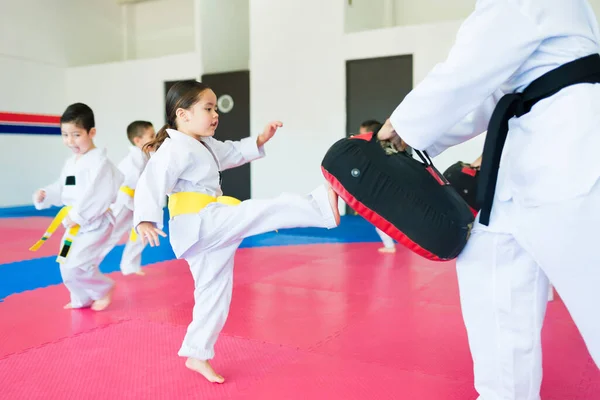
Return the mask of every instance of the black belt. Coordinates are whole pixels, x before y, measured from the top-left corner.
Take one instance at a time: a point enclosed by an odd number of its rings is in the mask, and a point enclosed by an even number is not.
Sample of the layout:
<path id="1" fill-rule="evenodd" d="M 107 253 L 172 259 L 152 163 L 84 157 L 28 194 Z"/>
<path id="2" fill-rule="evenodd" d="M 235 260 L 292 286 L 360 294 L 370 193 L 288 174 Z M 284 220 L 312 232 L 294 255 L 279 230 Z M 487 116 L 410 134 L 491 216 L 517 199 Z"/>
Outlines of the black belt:
<path id="1" fill-rule="evenodd" d="M 482 162 L 478 183 L 477 202 L 481 206 L 480 217 L 480 224 L 488 225 L 494 197 L 497 178 L 502 151 L 508 132 L 508 122 L 513 117 L 520 117 L 528 113 L 537 102 L 551 96 L 569 86 L 582 83 L 600 83 L 600 54 L 594 54 L 568 63 L 543 75 L 534 81 L 521 93 L 514 93 L 503 96 L 496 106 L 490 120 L 484 147 Z"/>

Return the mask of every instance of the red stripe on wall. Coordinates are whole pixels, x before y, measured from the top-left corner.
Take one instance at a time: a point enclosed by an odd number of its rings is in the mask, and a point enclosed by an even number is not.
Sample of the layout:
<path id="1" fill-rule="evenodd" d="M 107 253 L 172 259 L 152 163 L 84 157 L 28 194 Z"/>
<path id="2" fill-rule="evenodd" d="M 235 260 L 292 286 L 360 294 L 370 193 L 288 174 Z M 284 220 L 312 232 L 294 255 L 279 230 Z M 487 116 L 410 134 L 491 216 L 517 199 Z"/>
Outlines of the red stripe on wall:
<path id="1" fill-rule="evenodd" d="M 60 116 L 52 115 L 34 114 L 18 113 L 0 112 L 0 122 L 23 123 L 32 123 L 55 124 L 60 124 Z"/>

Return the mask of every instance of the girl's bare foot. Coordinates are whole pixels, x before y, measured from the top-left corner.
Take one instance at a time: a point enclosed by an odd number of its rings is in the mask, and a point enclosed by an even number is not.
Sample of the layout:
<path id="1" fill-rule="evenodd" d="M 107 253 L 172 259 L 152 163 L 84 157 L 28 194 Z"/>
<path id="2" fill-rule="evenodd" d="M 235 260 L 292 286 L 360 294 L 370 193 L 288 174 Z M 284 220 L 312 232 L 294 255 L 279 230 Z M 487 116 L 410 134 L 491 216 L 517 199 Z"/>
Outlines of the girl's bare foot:
<path id="1" fill-rule="evenodd" d="M 142 276 L 146 275 L 146 273 L 144 271 L 140 270 L 134 273 L 137 275 Z"/>
<path id="2" fill-rule="evenodd" d="M 395 247 L 388 248 L 386 247 L 383 247 L 378 249 L 378 251 L 381 253 L 395 253 L 396 251 Z"/>
<path id="3" fill-rule="evenodd" d="M 114 284 L 113 286 L 107 294 L 102 298 L 93 302 L 91 306 L 91 309 L 95 311 L 101 311 L 107 308 L 110 304 L 112 299 L 112 295 L 114 290 Z"/>
<path id="4" fill-rule="evenodd" d="M 209 382 L 218 383 L 224 383 L 224 378 L 220 375 L 216 373 L 208 361 L 209 360 L 200 360 L 192 358 L 188 358 L 185 363 L 186 367 L 194 371 L 199 373 L 205 377 Z"/>
<path id="5" fill-rule="evenodd" d="M 340 217 L 338 205 L 338 196 L 336 192 L 329 185 L 328 189 L 329 201 L 333 211 L 336 225 L 337 227 L 340 223 Z"/>
<path id="6" fill-rule="evenodd" d="M 74 308 L 71 303 L 66 304 L 63 308 L 66 309 L 72 309 Z"/>

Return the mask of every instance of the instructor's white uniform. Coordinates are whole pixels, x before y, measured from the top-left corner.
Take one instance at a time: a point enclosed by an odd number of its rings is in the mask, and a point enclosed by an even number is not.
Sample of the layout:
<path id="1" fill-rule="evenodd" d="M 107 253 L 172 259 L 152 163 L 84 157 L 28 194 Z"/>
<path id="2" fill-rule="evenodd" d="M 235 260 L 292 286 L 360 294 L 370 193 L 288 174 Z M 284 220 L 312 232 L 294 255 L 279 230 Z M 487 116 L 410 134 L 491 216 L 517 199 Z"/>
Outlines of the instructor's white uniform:
<path id="1" fill-rule="evenodd" d="M 308 196 L 283 194 L 276 198 L 267 200 L 247 200 L 236 206 L 212 203 L 196 214 L 187 214 L 176 216 L 169 221 L 170 242 L 177 258 L 183 258 L 188 262 L 195 284 L 193 318 L 178 355 L 204 360 L 213 358 L 215 343 L 227 317 L 232 293 L 234 255 L 243 238 L 279 229 L 297 227 L 315 227 L 332 228 L 336 226 L 333 212 L 329 203 L 327 191 L 323 185 Z M 168 137 L 149 161 L 138 183 L 134 198 L 134 227 L 143 221 L 152 222 L 161 229 L 163 218 L 162 200 L 166 194 L 171 195 L 181 192 L 203 193 L 215 197 L 222 196 L 219 171 L 236 167 L 264 156 L 263 149 L 256 146 L 256 138 L 247 138 L 237 142 L 221 142 L 209 136 L 199 141 L 176 130 L 168 129 Z"/>
<path id="2" fill-rule="evenodd" d="M 126 193 L 126 190 L 119 190 L 116 201 L 111 207 L 112 212 L 115 217 L 115 225 L 110 239 L 107 245 L 103 258 L 108 254 L 125 234 L 130 234 L 133 227 L 133 197 Z M 140 148 L 133 146 L 125 158 L 119 163 L 118 168 L 124 176 L 123 186 L 127 189 L 135 190 L 140 176 L 147 162 L 148 158 Z M 124 275 L 132 274 L 141 271 L 141 257 L 144 247 L 141 237 L 134 240 L 128 237 L 121 259 L 120 268 Z"/>
<path id="3" fill-rule="evenodd" d="M 106 150 L 95 148 L 82 155 L 78 160 L 75 154 L 67 160 L 57 181 L 44 188 L 46 198 L 40 203 L 34 202 L 36 209 L 43 209 L 52 206 L 73 206 L 67 215 L 81 227 L 74 239 L 67 257 L 60 265 L 61 277 L 70 294 L 72 308 L 88 307 L 96 300 L 103 298 L 113 286 L 112 280 L 101 273 L 98 267 L 106 248 L 115 219 L 109 209 L 123 180 L 123 176 L 107 157 Z M 61 244 L 67 235 L 66 231 Z"/>
<path id="4" fill-rule="evenodd" d="M 600 84 L 579 84 L 567 88 L 535 105 L 530 113 L 510 121 L 508 138 L 503 153 L 489 227 L 476 223 L 472 236 L 457 263 L 462 308 L 475 368 L 475 385 L 481 400 L 538 400 L 542 376 L 540 333 L 545 312 L 549 278 L 564 301 L 580 331 L 596 364 L 600 366 L 600 319 L 597 307 L 600 302 L 600 254 L 597 249 L 600 223 L 600 163 L 597 158 L 600 147 Z M 503 94 L 522 91 L 528 84 L 545 73 L 573 60 L 598 52 L 600 39 L 595 15 L 586 0 L 478 0 L 475 11 L 462 26 L 447 60 L 434 68 L 397 108 L 391 117 L 392 126 L 408 144 L 433 156 L 486 130 L 494 105 Z M 475 118 L 459 123 L 473 111 Z"/>

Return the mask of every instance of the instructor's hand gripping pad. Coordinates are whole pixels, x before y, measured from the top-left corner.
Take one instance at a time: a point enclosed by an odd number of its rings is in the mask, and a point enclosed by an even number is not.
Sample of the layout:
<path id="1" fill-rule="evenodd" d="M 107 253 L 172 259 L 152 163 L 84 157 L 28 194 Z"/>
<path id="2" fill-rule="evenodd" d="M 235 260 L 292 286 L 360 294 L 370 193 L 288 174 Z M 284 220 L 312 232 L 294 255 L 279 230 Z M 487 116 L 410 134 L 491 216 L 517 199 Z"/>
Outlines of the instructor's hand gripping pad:
<path id="1" fill-rule="evenodd" d="M 372 133 L 339 140 L 327 152 L 322 162 L 322 172 L 334 191 L 352 208 L 361 216 L 406 247 L 423 257 L 436 261 L 444 261 L 456 258 L 467 242 L 475 217 L 467 204 L 450 185 L 440 172 L 436 170 L 427 154 L 415 151 L 423 162 L 419 162 L 404 152 L 394 153 L 386 152 L 376 137 L 376 133 Z"/>

